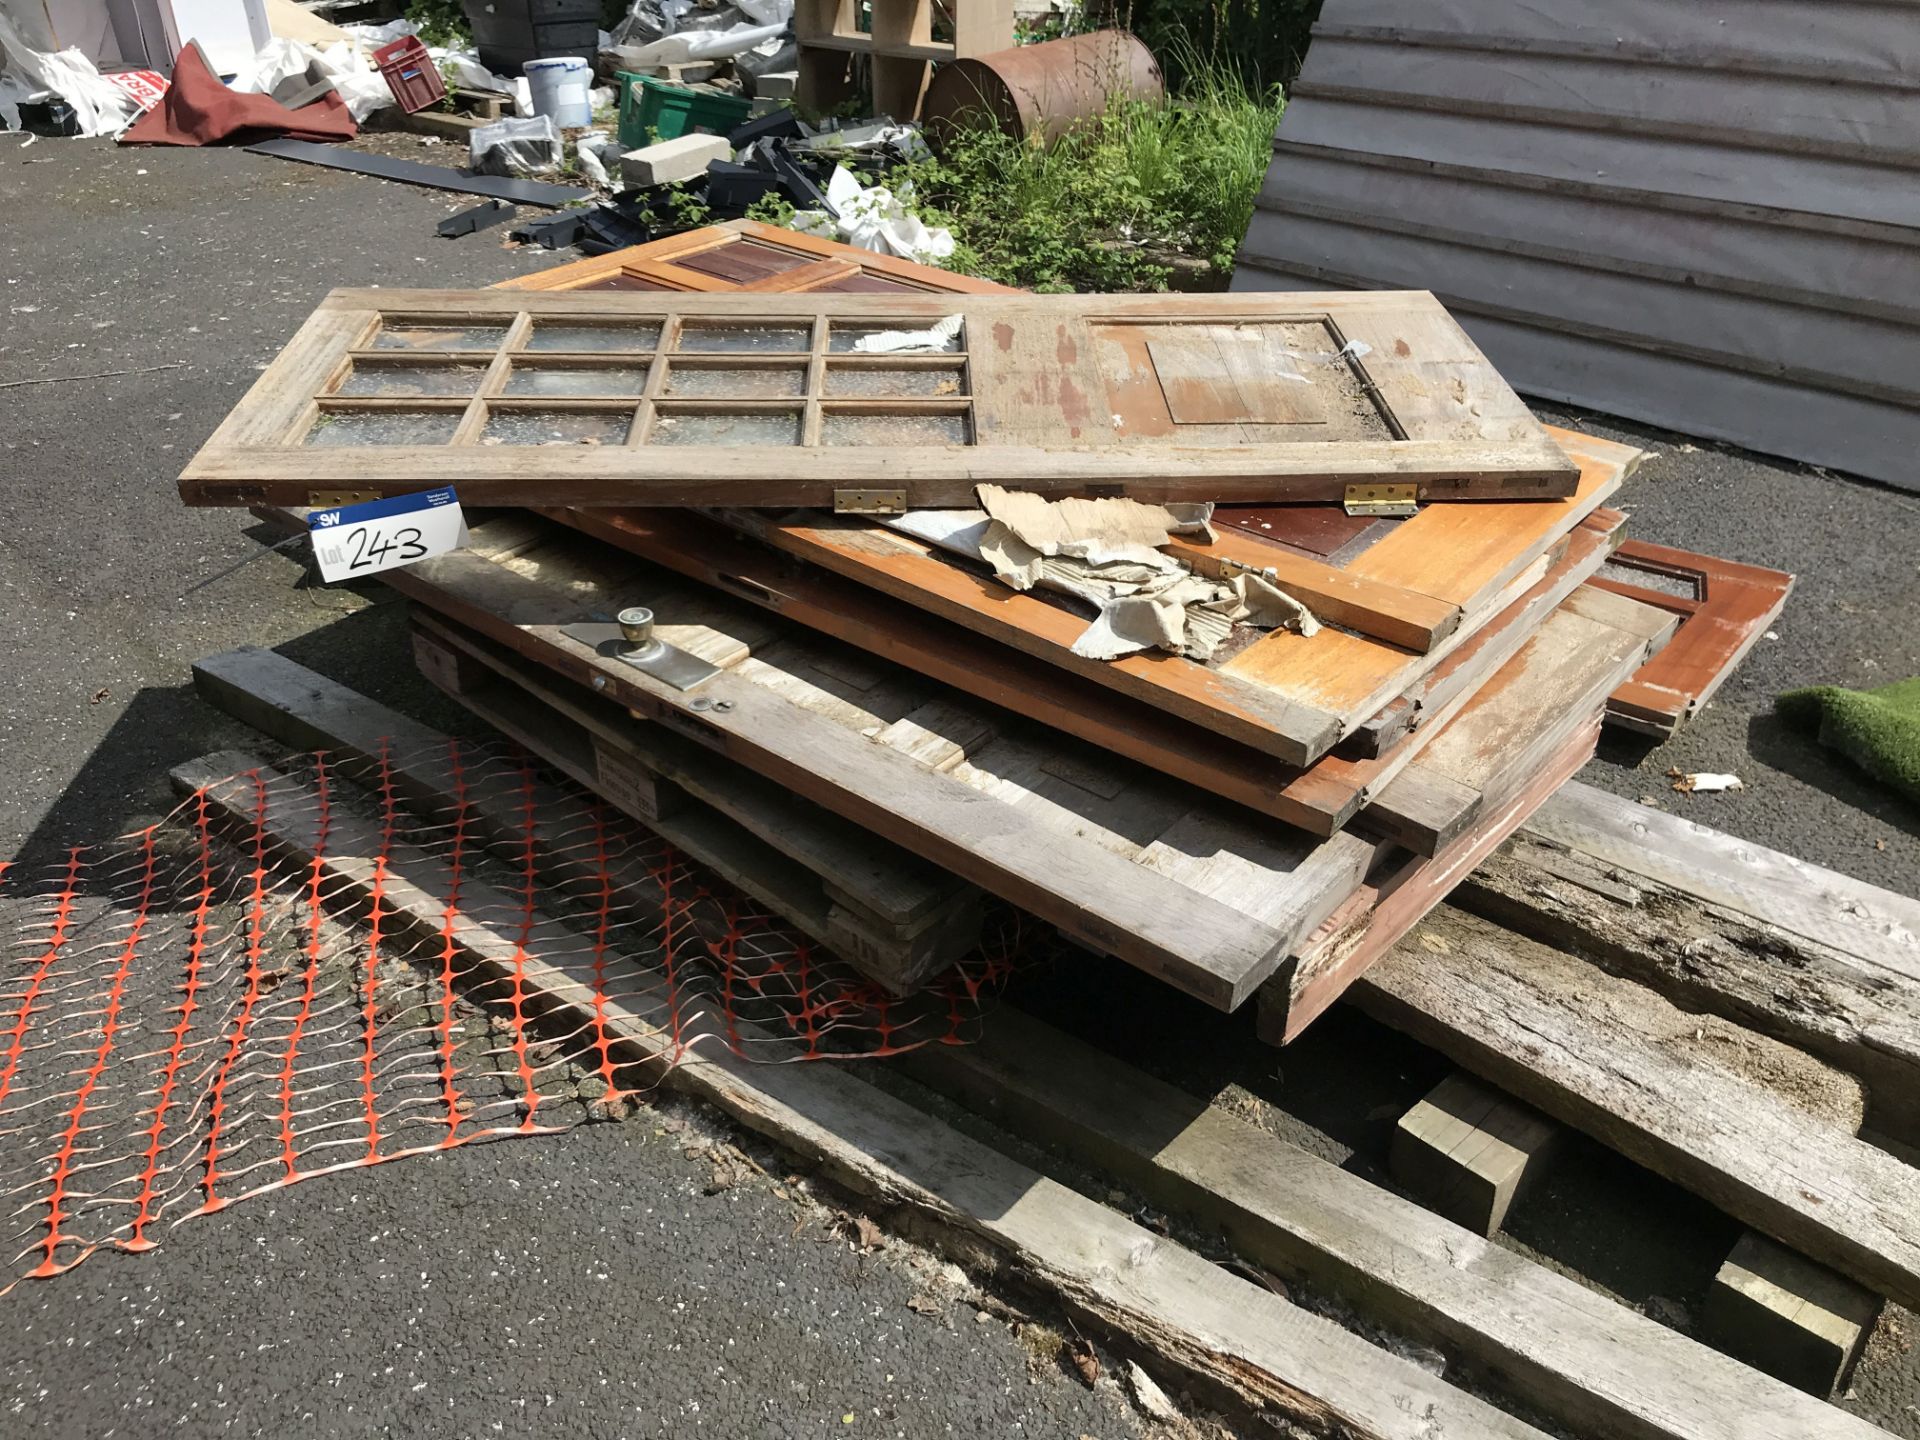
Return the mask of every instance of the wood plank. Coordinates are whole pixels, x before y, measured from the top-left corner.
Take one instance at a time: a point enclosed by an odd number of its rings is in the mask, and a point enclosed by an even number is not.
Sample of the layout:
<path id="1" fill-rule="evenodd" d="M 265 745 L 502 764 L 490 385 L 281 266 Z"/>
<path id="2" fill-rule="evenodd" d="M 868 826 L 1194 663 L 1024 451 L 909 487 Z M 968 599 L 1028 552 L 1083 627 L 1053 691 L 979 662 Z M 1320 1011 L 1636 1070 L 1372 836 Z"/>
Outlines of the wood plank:
<path id="1" fill-rule="evenodd" d="M 1599 709 L 1606 695 L 1645 660 L 1646 655 L 1671 629 L 1671 616 L 1639 606 L 1640 624 L 1624 629 L 1612 619 L 1591 619 L 1583 603 L 1583 591 L 1576 591 L 1548 620 L 1522 650 L 1487 682 L 1458 720 L 1442 728 L 1420 753 L 1415 765 L 1485 792 L 1501 790 L 1500 776 L 1523 775 L 1531 762 L 1558 745 L 1568 729 Z"/>
<path id="2" fill-rule="evenodd" d="M 1865 1440 L 1884 1431 L 1752 1370 L 1515 1251 L 1497 1246 L 1407 1200 L 1016 1010 L 1002 1008 L 975 1045 L 922 1051 L 897 1063 L 915 1078 L 1032 1141 L 1060 1146 L 1080 1161 L 1135 1188 L 1151 1203 L 1222 1231 L 1236 1251 L 1288 1282 L 1302 1282 L 1482 1373 L 1493 1375 L 1520 1400 L 1577 1434 L 1649 1440 Z"/>
<path id="3" fill-rule="evenodd" d="M 678 1060 L 660 1068 L 663 1083 L 708 1102 L 862 1194 L 930 1220 L 951 1253 L 975 1259 L 982 1244 L 1006 1258 L 1088 1324 L 1150 1348 L 1162 1364 L 1249 1413 L 1344 1430 L 1361 1440 L 1432 1440 L 1436 1429 L 1495 1440 L 1542 1440 L 1540 1432 L 1447 1385 L 1415 1366 L 1134 1224 L 833 1066 L 751 1064 L 714 1045 L 678 1055 L 679 1046 L 626 1004 L 597 1007 L 587 968 L 563 945 L 515 944 L 475 924 L 471 914 L 488 910 L 482 887 L 465 881 L 458 911 L 446 905 L 450 879 L 436 863 L 401 845 L 391 853 L 382 895 L 393 924 L 447 939 L 467 963 L 525 976 L 547 1001 L 585 1015 L 603 1015 L 632 1058 Z M 252 828 L 254 791 L 218 783 L 251 759 L 228 753 L 176 771 L 176 784 L 200 788 L 237 823 Z M 285 806 L 286 781 L 266 770 L 271 836 L 285 851 L 313 859 L 311 819 L 300 805 Z M 336 834 L 323 861 L 330 882 L 368 893 L 372 867 Z M 368 833 L 361 853 L 378 853 L 377 836 Z"/>
<path id="4" fill-rule="evenodd" d="M 1563 789 L 1527 829 L 1530 836 L 1584 854 L 1803 937 L 1831 943 L 1904 982 L 1920 982 L 1920 902 L 1671 814 L 1583 785 Z"/>
<path id="5" fill-rule="evenodd" d="M 1434 723 L 1449 712 L 1463 693 L 1470 693 L 1510 659 L 1532 634 L 1546 613 L 1573 592 L 1567 582 L 1578 574 L 1582 583 L 1596 573 L 1619 542 L 1626 516 L 1620 511 L 1602 508 L 1590 515 L 1564 542 L 1565 547 L 1546 578 L 1528 587 L 1525 574 L 1503 595 L 1497 614 L 1354 731 L 1334 753 L 1357 759 L 1379 758 L 1411 732 Z"/>
<path id="6" fill-rule="evenodd" d="M 1684 1008 L 1714 1014 L 1796 1046 L 1860 1077 L 1869 1087 L 1874 1127 L 1911 1142 L 1920 1134 L 1920 903 L 1576 782 L 1546 801 L 1515 838 L 1476 868 L 1457 891 L 1460 904 L 1513 929 L 1592 958 L 1608 969 L 1659 991 Z"/>
<path id="7" fill-rule="evenodd" d="M 1920 1173 L 1758 1080 L 1786 1063 L 1804 1069 L 1805 1057 L 1717 1019 L 1680 1011 L 1651 991 L 1471 916 L 1443 907 L 1348 991 L 1362 1007 L 1474 1072 L 1701 1196 L 1754 1227 L 1905 1305 L 1920 1301 Z"/>
<path id="8" fill-rule="evenodd" d="M 1039 494 L 1127 493 L 1150 499 L 1337 499 L 1351 481 L 1392 476 L 1432 499 L 1570 495 L 1578 478 L 1571 464 L 1454 324 L 1425 292 L 1310 297 L 966 296 L 632 292 L 339 290 L 315 314 L 334 316 L 333 330 L 307 326 L 282 365 L 239 402 L 235 429 L 192 459 L 180 483 L 190 504 L 311 503 L 315 491 L 404 493 L 458 480 L 468 503 L 831 505 L 847 471 L 828 430 L 817 444 L 764 438 L 722 443 L 740 424 L 703 436 L 685 427 L 702 415 L 763 420 L 777 429 L 792 407 L 741 396 L 677 411 L 650 392 L 635 405 L 616 386 L 594 403 L 512 402 L 494 391 L 505 370 L 496 362 L 475 396 L 407 401 L 405 408 L 331 394 L 327 378 L 344 372 L 356 334 L 379 346 L 382 318 L 444 317 L 466 333 L 434 350 L 496 360 L 509 352 L 477 327 L 506 328 L 509 339 L 561 318 L 658 323 L 658 339 L 599 353 L 660 366 L 702 349 L 680 337 L 707 323 L 924 327 L 959 312 L 972 394 L 944 400 L 861 402 L 846 416 L 892 417 L 906 432 L 862 450 L 866 486 L 903 489 L 907 506 L 965 506 L 978 482 L 1011 481 Z M 1234 425 L 1163 438 L 1127 430 L 1126 399 L 1111 393 L 1095 335 L 1224 324 L 1318 334 L 1326 353 L 1293 352 L 1318 388 L 1342 392 L 1325 425 L 1263 424 L 1250 440 Z M 577 445 L 528 440 L 481 417 L 566 410 L 577 422 L 598 404 L 605 424 Z M 388 415 L 385 431 L 346 444 L 286 423 L 288 404 L 320 399 L 325 422 L 353 412 Z M 1378 331 L 1394 343 L 1356 362 L 1334 343 L 1335 328 Z M 1392 417 L 1353 431 L 1348 388 Z M 450 438 L 425 422 L 393 419 L 402 412 L 467 416 Z M 274 423 L 246 443 L 228 443 L 263 415 Z M 1433 381 L 1445 375 L 1449 399 L 1436 400 Z M 943 415 L 959 428 L 951 434 L 932 426 Z"/>

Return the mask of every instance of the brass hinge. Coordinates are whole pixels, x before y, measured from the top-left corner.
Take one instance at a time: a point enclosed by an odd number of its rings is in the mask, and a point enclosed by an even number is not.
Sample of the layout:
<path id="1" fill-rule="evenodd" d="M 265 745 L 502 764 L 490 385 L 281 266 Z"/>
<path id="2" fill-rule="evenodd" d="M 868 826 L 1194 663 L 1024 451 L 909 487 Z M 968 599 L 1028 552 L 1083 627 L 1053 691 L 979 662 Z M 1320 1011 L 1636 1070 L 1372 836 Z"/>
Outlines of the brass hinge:
<path id="1" fill-rule="evenodd" d="M 1417 485 L 1413 483 L 1394 483 L 1370 482 L 1346 485 L 1344 496 L 1344 509 L 1349 516 L 1405 517 L 1417 514 Z"/>
<path id="2" fill-rule="evenodd" d="M 834 490 L 833 511 L 842 514 L 900 514 L 906 511 L 905 488 L 884 489 L 868 488 L 850 488 Z"/>
<path id="3" fill-rule="evenodd" d="M 338 489 L 334 490 L 314 490 L 309 492 L 307 504 L 312 509 L 329 509 L 366 502 L 379 498 L 380 492 L 371 489 L 361 490 Z"/>

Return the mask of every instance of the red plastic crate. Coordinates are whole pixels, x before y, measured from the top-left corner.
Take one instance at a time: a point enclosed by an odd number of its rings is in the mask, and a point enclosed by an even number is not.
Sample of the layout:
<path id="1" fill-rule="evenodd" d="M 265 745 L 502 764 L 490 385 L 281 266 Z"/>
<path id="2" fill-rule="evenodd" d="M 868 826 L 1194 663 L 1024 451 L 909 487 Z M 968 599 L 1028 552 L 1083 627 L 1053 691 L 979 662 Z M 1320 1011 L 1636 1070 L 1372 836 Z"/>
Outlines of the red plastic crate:
<path id="1" fill-rule="evenodd" d="M 445 98 L 446 92 L 443 79 L 426 48 L 416 36 L 405 36 L 375 50 L 373 56 L 376 66 L 385 78 L 396 101 L 405 112 L 412 114 L 436 104 Z"/>

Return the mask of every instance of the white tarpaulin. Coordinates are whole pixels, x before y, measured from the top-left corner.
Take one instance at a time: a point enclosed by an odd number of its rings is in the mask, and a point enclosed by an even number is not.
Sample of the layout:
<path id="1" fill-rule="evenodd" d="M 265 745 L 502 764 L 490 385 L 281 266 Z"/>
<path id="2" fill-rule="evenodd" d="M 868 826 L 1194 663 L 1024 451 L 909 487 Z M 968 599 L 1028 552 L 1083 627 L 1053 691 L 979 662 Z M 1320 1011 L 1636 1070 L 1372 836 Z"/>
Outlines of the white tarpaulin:
<path id="1" fill-rule="evenodd" d="M 0 119 L 9 129 L 21 129 L 20 104 L 60 99 L 73 108 L 83 135 L 116 136 L 142 114 L 141 106 L 124 90 L 103 78 L 91 60 L 77 48 L 46 53 L 30 48 L 4 10 L 0 8 Z"/>

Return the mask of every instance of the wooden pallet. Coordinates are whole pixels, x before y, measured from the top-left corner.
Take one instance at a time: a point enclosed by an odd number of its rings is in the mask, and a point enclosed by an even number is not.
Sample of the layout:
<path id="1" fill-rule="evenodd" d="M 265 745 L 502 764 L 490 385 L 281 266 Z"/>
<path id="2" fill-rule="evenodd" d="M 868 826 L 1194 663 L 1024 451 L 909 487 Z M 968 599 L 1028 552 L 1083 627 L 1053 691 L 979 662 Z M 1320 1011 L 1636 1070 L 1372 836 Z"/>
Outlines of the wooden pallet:
<path id="1" fill-rule="evenodd" d="M 433 628 L 415 636 L 415 653 L 423 675 L 503 733 L 662 836 L 742 892 L 897 993 L 908 992 L 973 948 L 979 936 L 982 900 L 977 890 L 874 840 L 845 822 L 769 788 L 680 738 L 632 719 L 617 707 L 565 684 L 543 684 L 540 673 L 480 642 Z M 274 652 L 248 648 L 207 658 L 194 666 L 196 688 L 209 702 L 291 746 L 327 750 L 336 762 L 365 768 L 384 748 L 400 780 L 422 790 L 445 783 L 444 739 Z M 500 678 L 489 662 L 511 666 L 511 680 Z"/>

